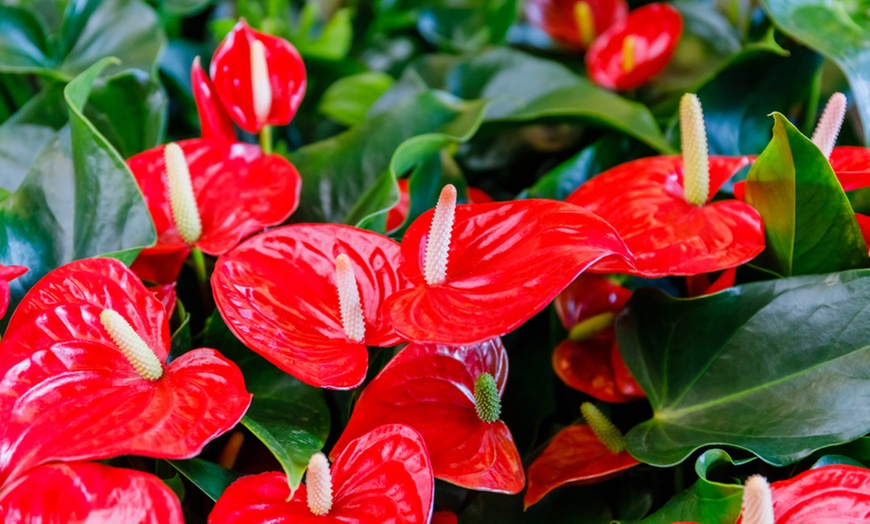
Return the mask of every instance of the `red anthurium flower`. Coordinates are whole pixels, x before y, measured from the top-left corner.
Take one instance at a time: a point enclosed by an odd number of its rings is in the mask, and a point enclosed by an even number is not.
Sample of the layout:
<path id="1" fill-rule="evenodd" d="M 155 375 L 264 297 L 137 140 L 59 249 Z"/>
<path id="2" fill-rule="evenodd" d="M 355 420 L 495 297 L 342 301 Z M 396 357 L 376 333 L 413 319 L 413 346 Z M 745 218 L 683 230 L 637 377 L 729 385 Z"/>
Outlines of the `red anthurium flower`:
<path id="1" fill-rule="evenodd" d="M 671 59 L 682 32 L 682 17 L 676 9 L 665 3 L 651 3 L 629 13 L 627 17 L 617 22 L 595 40 L 587 52 L 586 62 L 589 78 L 597 84 L 610 89 L 627 90 L 642 85 L 662 70 Z"/>
<path id="2" fill-rule="evenodd" d="M 409 178 L 398 179 L 398 183 L 400 194 L 400 199 L 396 206 L 390 209 L 387 218 L 386 230 L 391 231 L 400 227 L 405 221 L 409 212 L 410 207 Z M 468 187 L 468 203 L 480 203 L 493 202 L 493 199 L 486 193 L 480 189 Z"/>
<path id="3" fill-rule="evenodd" d="M 426 442 L 436 478 L 471 489 L 509 493 L 519 493 L 525 482 L 520 458 L 507 426 L 498 417 L 501 399 L 508 373 L 507 354 L 500 340 L 496 338 L 481 344 L 462 346 L 411 344 L 394 357 L 361 394 L 346 428 L 333 449 L 332 454 L 341 453 L 357 438 L 383 423 L 391 423 L 407 425 L 419 431 Z"/>
<path id="4" fill-rule="evenodd" d="M 454 186 L 446 186 L 435 211 L 424 213 L 409 227 L 402 241 L 403 270 L 415 287 L 393 294 L 387 302 L 390 319 L 398 332 L 413 341 L 452 344 L 474 344 L 510 332 L 541 310 L 581 272 L 599 260 L 615 255 L 630 262 L 632 256 L 612 227 L 597 216 L 577 206 L 549 200 L 529 200 L 456 206 Z"/>
<path id="5" fill-rule="evenodd" d="M 45 462 L 97 459 L 132 454 L 163 458 L 187 458 L 197 455 L 205 444 L 234 426 L 245 413 L 251 398 L 238 367 L 212 349 L 195 349 L 166 364 L 170 341 L 168 324 L 163 306 L 121 262 L 102 258 L 76 261 L 50 272 L 31 289 L 14 313 L 0 347 L 0 420 L 4 421 L 0 431 L 0 483 Z"/>
<path id="6" fill-rule="evenodd" d="M 217 502 L 208 520 L 208 524 L 312 524 L 319 523 L 396 524 L 429 523 L 432 514 L 434 482 L 431 465 L 422 437 L 413 429 L 399 425 L 383 425 L 351 442 L 335 459 L 331 468 L 323 455 L 318 453 L 311 458 L 305 484 L 291 494 L 285 474 L 267 473 L 242 478 L 230 485 Z"/>
<path id="7" fill-rule="evenodd" d="M 235 141 L 236 137 L 232 121 L 220 102 L 212 84 L 200 64 L 200 57 L 197 56 L 194 60 L 191 71 L 191 84 L 201 128 L 202 138 L 214 138 Z"/>
<path id="8" fill-rule="evenodd" d="M 635 257 L 634 268 L 614 257 L 595 264 L 594 272 L 625 273 L 648 277 L 701 274 L 738 266 L 752 259 L 764 249 L 764 232 L 762 219 L 758 212 L 746 203 L 735 200 L 709 201 L 720 186 L 749 161 L 743 157 L 708 157 L 700 104 L 695 96 L 686 94 L 681 103 L 681 122 L 684 156 L 665 156 L 644 158 L 623 164 L 604 172 L 584 184 L 568 197 L 567 201 L 582 206 L 605 219 L 618 231 Z"/>
<path id="9" fill-rule="evenodd" d="M 159 283 L 173 282 L 190 246 L 194 246 L 211 255 L 219 255 L 235 247 L 241 239 L 267 226 L 282 222 L 297 208 L 301 184 L 299 175 L 293 165 L 278 155 L 265 155 L 258 146 L 219 140 L 194 139 L 157 147 L 130 158 L 127 162 L 143 192 L 158 234 L 157 246 L 143 251 L 134 267 L 143 279 Z"/>
<path id="10" fill-rule="evenodd" d="M 11 296 L 9 282 L 20 276 L 28 271 L 27 267 L 13 265 L 7 266 L 0 265 L 0 318 L 5 315 Z"/>
<path id="11" fill-rule="evenodd" d="M 301 103 L 306 87 L 306 74 L 304 64 L 296 49 L 286 40 L 253 30 L 242 18 L 216 49 L 211 63 L 210 72 L 217 94 L 232 118 L 243 130 L 256 134 L 264 125 L 283 125 L 289 123 Z"/>
<path id="12" fill-rule="evenodd" d="M 538 502 L 550 491 L 564 485 L 580 485 L 604 481 L 640 463 L 624 450 L 624 443 L 620 433 L 593 405 L 586 403 L 583 407 L 583 413 L 590 425 L 571 425 L 559 432 L 528 468 L 528 485 L 524 498 L 524 504 L 526 508 Z"/>
<path id="13" fill-rule="evenodd" d="M 433 514 L 431 524 L 458 524 L 458 520 L 457 516 L 453 513 L 449 511 L 438 511 Z"/>
<path id="14" fill-rule="evenodd" d="M 849 465 L 832 465 L 809 470 L 791 479 L 775 482 L 769 485 L 763 477 L 753 476 L 747 480 L 744 491 L 742 512 L 737 524 L 753 522 L 769 522 L 777 524 L 805 524 L 831 522 L 867 522 L 870 518 L 870 470 Z"/>
<path id="15" fill-rule="evenodd" d="M 531 24 L 543 30 L 556 40 L 581 50 L 587 48 L 596 37 L 615 24 L 625 19 L 628 11 L 627 3 L 623 0 L 531 0 L 525 4 L 525 13 Z"/>
<path id="16" fill-rule="evenodd" d="M 570 331 L 570 337 L 558 345 L 554 351 L 552 361 L 555 372 L 567 385 L 605 402 L 627 402 L 645 396 L 626 368 L 618 351 L 614 326 L 615 317 L 631 296 L 630 291 L 602 277 L 587 275 L 581 275 L 556 297 L 554 304 L 564 327 Z"/>
<path id="17" fill-rule="evenodd" d="M 39 466 L 5 487 L 0 493 L 0 520 L 7 523 L 24 522 L 79 524 L 180 524 L 184 522 L 179 501 L 169 487 L 155 476 L 137 471 L 113 468 L 96 463 L 62 463 Z"/>
<path id="18" fill-rule="evenodd" d="M 406 287 L 408 282 L 399 273 L 400 245 L 385 236 L 348 226 L 325 224 L 303 224 L 274 229 L 250 239 L 231 252 L 219 258 L 212 277 L 215 302 L 226 323 L 240 340 L 282 369 L 310 385 L 333 389 L 355 388 L 365 379 L 368 357 L 366 346 L 392 346 L 402 341 L 384 318 L 383 307 L 385 298 Z"/>

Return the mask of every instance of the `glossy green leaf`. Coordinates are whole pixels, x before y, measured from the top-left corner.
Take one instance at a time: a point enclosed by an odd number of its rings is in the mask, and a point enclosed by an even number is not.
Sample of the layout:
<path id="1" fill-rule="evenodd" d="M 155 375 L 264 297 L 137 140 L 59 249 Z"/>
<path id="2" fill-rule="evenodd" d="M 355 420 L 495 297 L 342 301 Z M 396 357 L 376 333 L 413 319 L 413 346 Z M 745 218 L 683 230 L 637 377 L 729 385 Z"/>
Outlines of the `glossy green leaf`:
<path id="1" fill-rule="evenodd" d="M 303 179 L 302 194 L 298 211 L 294 215 L 294 220 L 301 222 L 332 222 L 370 225 L 398 202 L 397 176 L 407 171 L 431 154 L 450 144 L 467 140 L 478 129 L 485 105 L 484 101 L 466 102 L 436 91 L 429 91 L 404 100 L 389 110 L 333 138 L 306 146 L 289 155 L 289 159 L 298 169 Z"/>
<path id="2" fill-rule="evenodd" d="M 169 464 L 206 494 L 211 500 L 216 501 L 227 487 L 233 482 L 238 479 L 241 475 L 223 468 L 218 465 L 200 458 L 193 458 L 186 460 L 166 460 Z"/>
<path id="3" fill-rule="evenodd" d="M 0 72 L 26 73 L 39 71 L 51 66 L 51 60 L 45 55 L 46 48 L 46 38 L 40 22 L 28 11 L 22 8 L 0 5 Z"/>
<path id="4" fill-rule="evenodd" d="M 471 58 L 454 69 L 446 80 L 449 90 L 459 97 L 467 99 L 492 99 L 486 113 L 486 122 L 528 122 L 546 118 L 571 120 L 577 119 L 616 130 L 635 138 L 661 152 L 668 153 L 675 151 L 664 138 L 651 112 L 643 104 L 631 101 L 596 86 L 564 66 L 552 61 L 534 57 L 522 52 L 505 48 L 497 48 Z"/>
<path id="5" fill-rule="evenodd" d="M 238 365 L 244 375 L 247 389 L 254 395 L 251 405 L 242 422 L 273 454 L 282 466 L 292 487 L 298 487 L 311 455 L 321 450 L 329 434 L 330 416 L 321 390 L 307 385 L 288 375 L 243 345 L 228 329 L 216 311 L 209 320 L 205 340 L 205 346 L 215 348 Z"/>
<path id="6" fill-rule="evenodd" d="M 618 343 L 626 364 L 645 392 L 654 410 L 653 418 L 633 428 L 626 436 L 629 452 L 641 461 L 665 467 L 682 461 L 695 450 L 704 446 L 729 445 L 747 449 L 774 466 L 792 463 L 821 448 L 854 439 L 870 431 L 870 416 L 863 400 L 870 394 L 870 349 L 865 331 L 870 319 L 870 271 L 860 270 L 821 276 L 798 277 L 741 285 L 704 298 L 676 300 L 659 291 L 644 289 L 636 292 L 617 321 Z"/>
<path id="7" fill-rule="evenodd" d="M 360 124 L 364 121 L 369 110 L 379 97 L 391 87 L 393 83 L 392 77 L 383 73 L 371 71 L 342 78 L 329 87 L 323 95 L 319 107 L 320 112 L 339 123 L 349 126 Z"/>
<path id="8" fill-rule="evenodd" d="M 839 0 L 762 0 L 761 3 L 767 13 L 781 30 L 803 44 L 819 52 L 837 64 L 849 79 L 857 106 L 861 115 L 866 143 L 870 145 L 870 47 L 867 43 L 870 39 L 870 25 L 866 5 L 862 2 L 850 2 Z"/>
<path id="9" fill-rule="evenodd" d="M 30 271 L 12 283 L 12 305 L 17 304 L 25 291 L 50 270 L 76 259 L 105 255 L 130 263 L 142 248 L 154 244 L 156 235 L 142 195 L 123 159 L 82 113 L 94 80 L 112 61 L 105 58 L 71 82 L 63 89 L 70 120 L 39 153 L 18 188 L 0 204 L 0 263 L 29 266 Z"/>
<path id="10" fill-rule="evenodd" d="M 213 0 L 160 0 L 160 5 L 166 12 L 176 16 L 190 16 L 200 12 L 213 3 Z"/>
<path id="11" fill-rule="evenodd" d="M 849 202 L 829 163 L 819 149 L 781 114 L 774 113 L 773 140 L 750 169 L 745 189 L 746 201 L 758 210 L 764 220 L 767 247 L 763 256 L 767 267 L 785 276 L 825 273 L 867 266 L 869 261 L 867 248 Z"/>
<path id="12" fill-rule="evenodd" d="M 465 52 L 478 51 L 488 45 L 503 43 L 508 30 L 515 21 L 517 14 L 517 0 L 462 0 L 460 1 L 448 1 L 430 2 L 420 9 L 417 26 L 421 35 L 432 44 L 445 50 Z"/>

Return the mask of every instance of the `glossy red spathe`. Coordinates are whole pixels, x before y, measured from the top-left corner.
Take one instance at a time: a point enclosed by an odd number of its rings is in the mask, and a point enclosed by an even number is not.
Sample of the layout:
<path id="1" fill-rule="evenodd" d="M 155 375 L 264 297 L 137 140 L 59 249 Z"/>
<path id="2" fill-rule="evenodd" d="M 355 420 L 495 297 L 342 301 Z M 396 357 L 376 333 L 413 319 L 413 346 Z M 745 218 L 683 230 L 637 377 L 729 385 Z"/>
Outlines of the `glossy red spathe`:
<path id="1" fill-rule="evenodd" d="M 251 400 L 238 367 L 211 348 L 194 349 L 165 364 L 171 342 L 164 307 L 130 270 L 114 259 L 81 259 L 50 272 L 31 289 L 14 313 L 0 347 L 0 419 L 5 420 L 0 430 L 0 483 L 47 462 L 99 459 L 128 454 L 178 459 L 196 456 L 207 443 L 232 427 L 242 418 Z M 120 350 L 100 320 L 101 312 L 110 309 L 121 315 L 154 353 L 163 368 L 163 376 L 153 381 L 142 377 Z"/>
<path id="2" fill-rule="evenodd" d="M 331 467 L 333 496 L 332 508 L 327 515 L 313 516 L 307 504 L 307 488 L 302 484 L 288 501 L 290 494 L 286 476 L 280 473 L 267 473 L 242 478 L 230 485 L 218 501 L 208 520 L 208 524 L 351 524 L 427 524 L 432 516 L 434 483 L 431 464 L 422 437 L 413 429 L 399 425 L 382 425 L 351 442 L 336 457 Z"/>
<path id="3" fill-rule="evenodd" d="M 306 73 L 303 61 L 295 48 L 286 40 L 254 30 L 242 19 L 235 26 L 216 49 L 210 65 L 210 75 L 219 98 L 235 123 L 247 132 L 256 133 L 265 125 L 284 125 L 290 122 L 302 101 L 306 87 Z M 251 44 L 255 40 L 261 42 L 264 48 L 271 94 L 271 106 L 265 119 L 258 118 L 254 108 L 254 99 L 252 81 Z"/>
<path id="4" fill-rule="evenodd" d="M 59 463 L 37 467 L 0 491 L 0 521 L 11 523 L 19 522 L 81 524 L 184 524 L 180 503 L 174 493 L 157 477 L 143 472 L 114 468 L 95 463 Z"/>
<path id="5" fill-rule="evenodd" d="M 507 352 L 498 338 L 480 344 L 464 346 L 412 344 L 400 351 L 362 392 L 344 432 L 333 449 L 332 454 L 340 453 L 355 439 L 383 423 L 403 424 L 414 428 L 424 437 L 431 458 L 436 478 L 471 489 L 516 494 L 524 487 L 524 476 L 520 457 L 507 426 L 501 419 L 489 424 L 481 420 L 475 409 L 474 384 L 481 372 L 494 376 L 500 397 L 504 390 L 508 372 Z"/>
<path id="6" fill-rule="evenodd" d="M 200 57 L 197 56 L 192 64 L 191 73 L 191 85 L 201 129 L 201 137 L 206 138 L 214 138 L 235 141 L 236 137 L 232 121 L 218 98 L 213 85 L 200 64 Z"/>
<path id="7" fill-rule="evenodd" d="M 310 385 L 334 389 L 354 388 L 364 381 L 368 359 L 367 346 L 392 346 L 402 341 L 385 319 L 384 302 L 387 297 L 409 285 L 398 270 L 401 258 L 399 245 L 387 237 L 349 226 L 326 224 L 301 224 L 278 228 L 249 239 L 233 251 L 219 258 L 212 279 L 215 301 L 222 317 L 240 340 L 282 369 Z M 336 258 L 341 253 L 350 257 L 361 301 L 365 328 L 365 339 L 360 342 L 349 339 L 343 326 L 336 282 Z"/>
<path id="8" fill-rule="evenodd" d="M 463 205 L 456 206 L 445 281 L 432 287 L 426 283 L 423 274 L 426 245 L 433 214 L 431 210 L 420 216 L 408 229 L 402 241 L 403 270 L 415 287 L 392 295 L 386 303 L 390 319 L 398 332 L 411 341 L 451 344 L 474 344 L 508 333 L 540 311 L 579 274 L 593 264 L 605 258 L 620 258 L 623 265 L 630 266 L 632 257 L 621 238 L 608 223 L 582 208 L 561 202 L 546 200 L 526 200 L 512 202 Z"/>
<path id="9" fill-rule="evenodd" d="M 593 271 L 601 273 L 625 273 L 649 278 L 707 273 L 737 266 L 749 261 L 764 249 L 764 228 L 760 214 L 748 204 L 735 200 L 710 201 L 720 186 L 750 161 L 744 157 L 709 157 L 710 185 L 708 203 L 702 206 L 693 205 L 685 200 L 683 188 L 683 161 L 681 156 L 660 156 L 640 159 L 617 166 L 597 176 L 584 184 L 568 197 L 567 201 L 583 207 L 607 220 L 620 234 L 635 257 L 633 267 L 613 257 L 595 264 Z"/>
<path id="10" fill-rule="evenodd" d="M 9 282 L 17 278 L 27 272 L 28 268 L 22 266 L 10 265 L 8 266 L 0 265 L 0 317 L 3 317 L 6 313 L 11 296 L 11 292 Z"/>
<path id="11" fill-rule="evenodd" d="M 587 425 L 570 425 L 559 432 L 528 468 L 528 487 L 524 496 L 524 504 L 526 508 L 538 502 L 550 491 L 564 485 L 578 485 L 604 481 L 640 463 L 626 451 L 615 453 L 607 448 Z"/>
<path id="12" fill-rule="evenodd" d="M 531 24 L 547 33 L 554 39 L 579 50 L 586 49 L 594 39 L 615 24 L 626 18 L 628 11 L 628 6 L 626 0 L 531 0 L 525 3 L 525 14 Z M 585 1 L 590 17 L 587 22 L 592 34 L 585 34 L 586 29 L 581 26 L 585 23 L 579 18 L 577 3 Z"/>
<path id="13" fill-rule="evenodd" d="M 666 3 L 651 3 L 630 12 L 627 17 L 613 25 L 596 39 L 586 54 L 586 63 L 588 75 L 593 82 L 609 89 L 626 90 L 635 88 L 645 83 L 662 70 L 670 60 L 682 33 L 682 17 L 676 9 Z M 626 38 L 632 39 L 632 43 L 626 44 Z M 631 53 L 631 57 L 626 57 L 626 53 Z"/>

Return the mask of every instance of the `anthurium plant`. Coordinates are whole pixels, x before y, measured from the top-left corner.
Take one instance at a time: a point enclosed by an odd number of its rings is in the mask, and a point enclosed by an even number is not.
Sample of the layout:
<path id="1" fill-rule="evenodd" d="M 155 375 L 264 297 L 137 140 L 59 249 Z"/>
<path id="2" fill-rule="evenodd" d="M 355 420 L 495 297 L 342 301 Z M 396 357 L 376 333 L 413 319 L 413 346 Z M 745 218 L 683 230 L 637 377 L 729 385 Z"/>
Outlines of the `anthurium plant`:
<path id="1" fill-rule="evenodd" d="M 385 523 L 793 524 L 870 521 L 870 82 L 870 19 L 859 3 L 836 0 L 506 0 L 331 2 L 300 0 L 0 0 L 0 521 L 12 523 L 164 524 Z"/>

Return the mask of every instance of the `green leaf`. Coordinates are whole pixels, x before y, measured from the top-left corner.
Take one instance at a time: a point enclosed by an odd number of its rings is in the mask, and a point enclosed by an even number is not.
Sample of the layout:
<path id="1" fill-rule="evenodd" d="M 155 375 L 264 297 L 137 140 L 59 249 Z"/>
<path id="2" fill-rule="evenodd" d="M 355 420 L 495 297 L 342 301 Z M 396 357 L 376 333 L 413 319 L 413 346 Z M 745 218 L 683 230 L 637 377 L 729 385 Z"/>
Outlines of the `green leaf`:
<path id="1" fill-rule="evenodd" d="M 567 486 L 559 489 L 551 493 L 540 502 L 524 511 L 522 497 L 495 493 L 477 493 L 469 505 L 459 516 L 459 522 L 464 523 L 534 524 L 546 523 L 551 524 L 600 523 L 610 523 L 612 515 L 601 494 L 595 488 Z"/>
<path id="2" fill-rule="evenodd" d="M 741 484 L 726 484 L 709 480 L 711 470 L 743 464 L 747 461 L 735 461 L 722 449 L 709 449 L 696 460 L 695 469 L 699 479 L 692 487 L 673 498 L 654 514 L 642 520 L 642 524 L 670 524 L 674 522 L 696 522 L 708 524 L 733 524 L 740 513 L 743 488 Z"/>
<path id="3" fill-rule="evenodd" d="M 342 8 L 335 11 L 326 23 L 322 25 L 319 31 L 315 31 L 311 26 L 302 27 L 302 24 L 288 35 L 288 39 L 295 45 L 304 58 L 312 58 L 335 61 L 344 59 L 349 53 L 353 38 L 353 11 L 349 8 Z M 303 15 L 307 12 L 319 17 L 319 2 L 308 2 L 303 9 Z"/>
<path id="4" fill-rule="evenodd" d="M 488 45 L 503 43 L 510 27 L 516 19 L 517 13 L 516 0 L 461 0 L 457 1 L 431 2 L 419 10 L 417 29 L 423 37 L 435 46 L 449 51 L 470 52 L 478 51 Z"/>
<path id="5" fill-rule="evenodd" d="M 29 272 L 12 283 L 12 307 L 20 300 L 26 290 L 49 271 L 70 261 L 93 256 L 113 256 L 127 263 L 131 262 L 142 248 L 155 244 L 156 234 L 142 195 L 123 159 L 84 116 L 81 111 L 88 97 L 94 80 L 112 61 L 105 58 L 68 84 L 63 91 L 69 120 L 37 155 L 22 182 L 12 194 L 0 203 L 0 263 L 24 265 L 30 268 Z"/>
<path id="6" fill-rule="evenodd" d="M 190 16 L 200 12 L 213 3 L 213 0 L 160 0 L 161 7 L 168 13 L 177 16 Z"/>
<path id="7" fill-rule="evenodd" d="M 243 345 L 228 329 L 216 311 L 209 319 L 205 340 L 205 346 L 215 348 L 238 365 L 244 375 L 247 389 L 254 395 L 251 405 L 242 422 L 273 454 L 282 466 L 288 478 L 292 490 L 299 486 L 311 455 L 321 450 L 329 434 L 330 422 L 329 412 L 320 389 L 309 386 L 288 375 Z"/>
<path id="8" fill-rule="evenodd" d="M 474 57 L 455 68 L 448 77 L 447 84 L 451 92 L 464 99 L 492 99 L 486 113 L 486 122 L 527 122 L 545 119 L 577 119 L 616 130 L 635 138 L 664 154 L 675 151 L 664 138 L 652 114 L 644 104 L 631 101 L 598 87 L 560 64 L 506 48 L 497 48 Z"/>
<path id="9" fill-rule="evenodd" d="M 298 169 L 303 179 L 303 186 L 299 209 L 294 215 L 294 219 L 301 222 L 326 222 L 360 224 L 372 223 L 398 202 L 398 190 L 396 178 L 433 153 L 450 144 L 468 140 L 475 132 L 480 124 L 485 105 L 484 101 L 464 102 L 441 92 L 428 91 L 402 101 L 387 111 L 333 138 L 306 146 L 289 155 L 289 159 Z"/>
<path id="10" fill-rule="evenodd" d="M 208 461 L 198 458 L 194 458 L 186 460 L 166 460 L 170 465 L 204 492 L 212 501 L 216 501 L 221 495 L 227 487 L 241 476 L 237 473 L 224 469 L 218 465 Z"/>
<path id="11" fill-rule="evenodd" d="M 46 45 L 44 30 L 38 20 L 25 9 L 21 8 L 0 5 L 0 72 L 25 73 L 40 71 L 50 66 L 51 62 L 45 53 Z"/>
<path id="12" fill-rule="evenodd" d="M 825 273 L 868 266 L 868 250 L 850 204 L 829 163 L 820 150 L 781 114 L 774 113 L 773 139 L 751 168 L 745 188 L 746 201 L 758 210 L 764 219 L 766 234 L 766 266 L 784 276 Z"/>
<path id="13" fill-rule="evenodd" d="M 643 289 L 636 292 L 617 321 L 618 346 L 626 364 L 645 392 L 654 410 L 653 418 L 633 428 L 626 437 L 629 452 L 641 461 L 660 466 L 674 465 L 702 446 L 729 445 L 746 449 L 773 465 L 791 464 L 818 449 L 855 439 L 870 430 L 870 417 L 864 400 L 870 393 L 870 348 L 865 329 L 870 321 L 870 271 L 860 270 L 821 276 L 797 277 L 738 286 L 719 293 L 696 299 L 674 299 L 658 291 Z"/>
<path id="14" fill-rule="evenodd" d="M 862 2 L 850 2 L 839 0 L 762 0 L 761 4 L 769 16 L 782 31 L 803 44 L 819 52 L 837 64 L 849 80 L 863 125 L 865 141 L 870 146 L 870 45 L 870 27 L 866 5 Z"/>
<path id="15" fill-rule="evenodd" d="M 339 123 L 349 126 L 357 125 L 364 121 L 369 110 L 381 95 L 389 89 L 393 83 L 392 77 L 386 74 L 372 71 L 346 77 L 340 79 L 329 87 L 323 95 L 319 105 L 320 112 Z"/>

